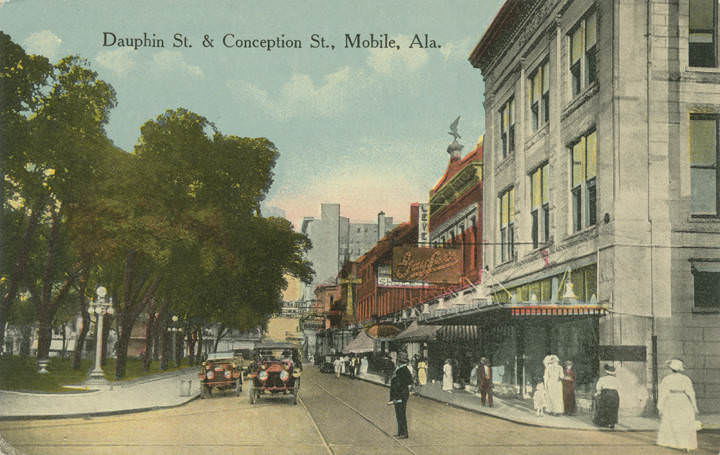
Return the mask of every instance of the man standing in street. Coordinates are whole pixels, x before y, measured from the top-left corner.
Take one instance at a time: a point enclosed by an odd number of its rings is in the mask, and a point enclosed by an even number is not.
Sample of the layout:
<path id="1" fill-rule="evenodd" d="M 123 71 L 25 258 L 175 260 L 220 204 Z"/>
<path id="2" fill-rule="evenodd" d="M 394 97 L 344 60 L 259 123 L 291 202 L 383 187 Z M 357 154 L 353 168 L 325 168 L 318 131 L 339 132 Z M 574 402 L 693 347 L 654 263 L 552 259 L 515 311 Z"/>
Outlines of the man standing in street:
<path id="1" fill-rule="evenodd" d="M 412 375 L 407 366 L 408 358 L 407 354 L 403 352 L 399 352 L 397 358 L 398 364 L 393 373 L 390 383 L 390 402 L 387 404 L 394 404 L 397 423 L 397 432 L 394 436 L 399 439 L 408 439 L 408 433 L 406 415 L 406 407 L 409 396 L 409 387 L 413 381 Z"/>
<path id="2" fill-rule="evenodd" d="M 491 367 L 487 358 L 482 357 L 480 361 L 480 366 L 478 374 L 478 389 L 481 396 L 482 405 L 491 407 L 493 406 L 492 387 L 492 372 Z"/>

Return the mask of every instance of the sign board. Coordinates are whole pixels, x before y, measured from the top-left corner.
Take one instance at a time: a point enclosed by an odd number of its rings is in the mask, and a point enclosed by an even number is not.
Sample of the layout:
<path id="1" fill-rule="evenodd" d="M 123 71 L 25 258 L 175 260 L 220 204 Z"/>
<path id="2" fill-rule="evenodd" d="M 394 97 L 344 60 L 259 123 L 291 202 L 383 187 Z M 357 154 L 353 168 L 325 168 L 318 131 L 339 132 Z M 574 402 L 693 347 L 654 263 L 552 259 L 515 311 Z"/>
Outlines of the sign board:
<path id="1" fill-rule="evenodd" d="M 418 227 L 418 247 L 424 247 L 429 245 L 430 238 L 429 235 L 429 203 L 418 203 L 419 210 Z"/>
<path id="2" fill-rule="evenodd" d="M 430 283 L 455 284 L 460 283 L 462 270 L 461 250 L 452 248 L 423 248 L 402 246 L 394 248 L 393 253 L 392 278 L 398 281 L 420 281 Z"/>
<path id="3" fill-rule="evenodd" d="M 642 345 L 598 345 L 598 351 L 599 359 L 602 361 L 646 361 L 646 346 Z"/>
<path id="4" fill-rule="evenodd" d="M 398 281 L 393 279 L 392 274 L 392 267 L 390 264 L 378 265 L 377 280 L 377 287 L 396 287 L 403 288 L 422 287 L 426 284 L 424 282 L 414 281 Z"/>

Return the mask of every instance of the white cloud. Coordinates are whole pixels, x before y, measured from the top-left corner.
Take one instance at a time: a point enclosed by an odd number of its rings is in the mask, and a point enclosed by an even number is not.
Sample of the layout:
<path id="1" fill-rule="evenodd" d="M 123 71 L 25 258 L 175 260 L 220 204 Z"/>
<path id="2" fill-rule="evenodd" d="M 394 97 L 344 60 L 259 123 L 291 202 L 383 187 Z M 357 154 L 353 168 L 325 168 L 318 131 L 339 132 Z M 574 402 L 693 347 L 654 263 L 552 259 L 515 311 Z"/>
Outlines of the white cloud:
<path id="1" fill-rule="evenodd" d="M 184 74 L 192 78 L 199 79 L 204 78 L 204 73 L 199 66 L 188 64 L 183 58 L 183 56 L 180 51 L 163 50 L 153 54 L 153 63 L 155 69 L 161 72 L 168 72 Z"/>
<path id="2" fill-rule="evenodd" d="M 429 58 L 428 52 L 425 49 L 416 47 L 411 49 L 407 47 L 413 38 L 406 35 L 400 35 L 392 38 L 400 45 L 400 49 L 370 49 L 369 54 L 366 60 L 367 65 L 375 71 L 380 73 L 389 75 L 394 74 L 404 74 L 416 71 L 426 64 Z"/>
<path id="3" fill-rule="evenodd" d="M 62 41 L 59 37 L 49 30 L 44 30 L 31 34 L 23 43 L 28 53 L 42 55 L 47 57 L 52 60 L 55 56 L 58 49 Z"/>
<path id="4" fill-rule="evenodd" d="M 308 74 L 295 73 L 281 86 L 277 96 L 273 96 L 267 91 L 245 80 L 233 80 L 227 82 L 227 86 L 235 97 L 241 100 L 251 100 L 256 103 L 272 116 L 277 119 L 286 120 L 302 114 L 319 117 L 330 117 L 347 109 L 349 100 L 354 97 L 359 89 L 364 85 L 363 78 L 346 66 L 323 77 L 320 83 L 316 83 Z"/>
<path id="5" fill-rule="evenodd" d="M 102 51 L 96 56 L 96 60 L 100 66 L 110 70 L 118 76 L 124 76 L 133 70 L 136 66 L 134 55 L 135 51 L 131 48 L 125 47 L 114 50 Z"/>

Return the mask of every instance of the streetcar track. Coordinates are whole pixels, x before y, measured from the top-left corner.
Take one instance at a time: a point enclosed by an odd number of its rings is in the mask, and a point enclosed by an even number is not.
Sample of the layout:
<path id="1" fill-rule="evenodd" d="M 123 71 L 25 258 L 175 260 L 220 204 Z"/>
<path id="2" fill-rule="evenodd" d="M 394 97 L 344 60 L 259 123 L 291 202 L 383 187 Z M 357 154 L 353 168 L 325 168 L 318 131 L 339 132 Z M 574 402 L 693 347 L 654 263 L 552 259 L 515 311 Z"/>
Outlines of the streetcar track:
<path id="1" fill-rule="evenodd" d="M 334 455 L 334 452 L 330 446 L 325 436 L 320 429 L 315 419 L 309 409 L 304 402 L 300 396 L 298 396 L 298 401 L 302 406 L 305 410 L 313 426 L 317 432 L 324 446 L 330 455 Z"/>
<path id="2" fill-rule="evenodd" d="M 332 393 L 326 388 L 320 384 L 318 383 L 312 385 L 321 388 L 327 394 L 354 412 L 381 432 L 389 438 L 398 445 L 414 455 L 418 454 L 405 444 L 401 442 L 386 431 L 382 427 L 378 425 L 370 418 L 343 400 Z"/>

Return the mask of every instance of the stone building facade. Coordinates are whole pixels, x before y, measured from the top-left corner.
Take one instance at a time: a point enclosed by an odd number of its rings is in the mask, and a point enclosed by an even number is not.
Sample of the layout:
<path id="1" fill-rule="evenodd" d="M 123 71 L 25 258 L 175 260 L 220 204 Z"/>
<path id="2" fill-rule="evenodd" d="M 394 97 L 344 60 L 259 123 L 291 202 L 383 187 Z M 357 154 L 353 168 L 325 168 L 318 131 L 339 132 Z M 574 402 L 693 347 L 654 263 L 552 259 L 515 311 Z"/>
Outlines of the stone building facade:
<path id="1" fill-rule="evenodd" d="M 556 302 L 567 289 L 557 283 L 571 283 L 577 300 L 607 306 L 607 314 L 588 324 L 596 332 L 594 364 L 612 362 L 626 375 L 626 408 L 651 408 L 658 381 L 668 372 L 664 362 L 673 357 L 682 358 L 694 383 L 701 413 L 720 409 L 720 72 L 718 42 L 718 2 L 713 0 L 507 0 L 472 52 L 469 61 L 481 71 L 485 82 L 484 225 L 485 263 L 494 277 L 510 292 L 508 298 Z M 544 350 L 562 354 L 569 338 L 550 326 L 541 342 Z"/>

